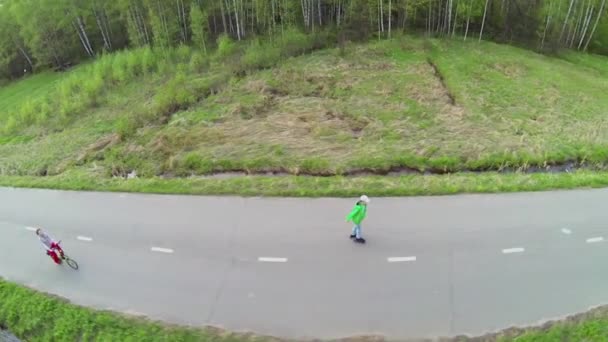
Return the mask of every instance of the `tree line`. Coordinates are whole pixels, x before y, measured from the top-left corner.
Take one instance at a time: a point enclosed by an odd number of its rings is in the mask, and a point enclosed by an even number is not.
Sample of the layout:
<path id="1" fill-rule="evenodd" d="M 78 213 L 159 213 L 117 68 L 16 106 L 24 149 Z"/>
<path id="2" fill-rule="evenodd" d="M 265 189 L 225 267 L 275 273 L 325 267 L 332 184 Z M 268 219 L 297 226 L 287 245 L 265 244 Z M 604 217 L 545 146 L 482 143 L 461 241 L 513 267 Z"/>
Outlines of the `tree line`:
<path id="1" fill-rule="evenodd" d="M 543 51 L 557 51 L 565 48 L 608 55 L 608 0 L 0 0 L 0 78 L 15 78 L 27 73 L 50 67 L 59 69 L 102 54 L 130 47 L 152 46 L 156 48 L 167 48 L 187 44 L 206 50 L 212 46 L 218 36 L 225 34 L 236 40 L 243 40 L 255 36 L 273 36 L 293 27 L 312 33 L 322 30 L 332 30 L 338 39 L 355 40 L 390 38 L 393 34 L 404 32 L 435 37 L 469 40 L 485 39 L 521 45 Z"/>

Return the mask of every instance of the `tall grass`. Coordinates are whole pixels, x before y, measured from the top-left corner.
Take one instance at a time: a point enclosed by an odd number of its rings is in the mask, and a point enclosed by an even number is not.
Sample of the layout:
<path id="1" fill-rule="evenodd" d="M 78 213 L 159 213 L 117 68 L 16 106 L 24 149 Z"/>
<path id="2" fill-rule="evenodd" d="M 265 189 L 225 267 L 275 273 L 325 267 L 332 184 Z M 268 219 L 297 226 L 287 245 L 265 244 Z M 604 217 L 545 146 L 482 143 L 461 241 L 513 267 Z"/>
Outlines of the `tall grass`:
<path id="1" fill-rule="evenodd" d="M 135 81 L 146 76 L 164 77 L 168 82 L 163 84 L 155 101 L 156 116 L 162 116 L 188 106 L 202 97 L 196 94 L 218 84 L 192 85 L 191 73 L 200 74 L 209 70 L 211 61 L 203 52 L 184 45 L 174 49 L 155 49 L 148 47 L 126 50 L 102 56 L 92 63 L 77 68 L 58 81 L 54 88 L 38 99 L 25 101 L 10 110 L 0 129 L 4 134 L 13 134 L 33 124 L 43 125 L 52 119 L 58 119 L 60 127 L 68 122 L 76 115 L 82 114 L 93 108 L 104 104 L 104 94 L 112 89 Z M 295 29 L 287 29 L 280 35 L 271 39 L 255 39 L 249 43 L 240 44 L 225 36 L 219 37 L 216 50 L 212 60 L 218 68 L 227 69 L 237 73 L 267 68 L 277 64 L 280 59 L 298 55 L 329 44 L 327 34 L 307 35 Z M 216 77 L 211 83 L 217 83 Z M 189 84 L 194 86 L 182 87 Z M 222 81 L 227 81 L 225 76 Z"/>
<path id="2" fill-rule="evenodd" d="M 160 72 L 169 73 L 175 71 L 178 65 L 188 65 L 193 57 L 202 53 L 184 46 L 173 50 L 156 50 L 149 48 L 143 48 L 128 50 L 102 56 L 93 63 L 81 67 L 69 73 L 58 82 L 53 89 L 44 96 L 32 101 L 26 101 L 10 111 L 3 127 L 4 133 L 10 134 L 33 124 L 42 124 L 54 117 L 67 120 L 92 108 L 102 104 L 104 93 L 114 87 L 126 84 L 134 81 L 145 75 L 156 74 Z"/>

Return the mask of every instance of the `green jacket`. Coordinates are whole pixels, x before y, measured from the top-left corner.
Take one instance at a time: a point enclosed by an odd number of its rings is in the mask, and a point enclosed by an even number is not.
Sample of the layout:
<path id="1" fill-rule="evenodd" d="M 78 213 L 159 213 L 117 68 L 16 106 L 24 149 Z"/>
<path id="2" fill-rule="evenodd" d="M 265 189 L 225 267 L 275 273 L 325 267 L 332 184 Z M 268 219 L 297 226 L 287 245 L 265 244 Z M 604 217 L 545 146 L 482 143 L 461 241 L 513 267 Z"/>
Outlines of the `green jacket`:
<path id="1" fill-rule="evenodd" d="M 365 219 L 367 211 L 367 206 L 363 205 L 358 202 L 353 209 L 346 219 L 348 223 L 349 220 L 358 225 Z"/>

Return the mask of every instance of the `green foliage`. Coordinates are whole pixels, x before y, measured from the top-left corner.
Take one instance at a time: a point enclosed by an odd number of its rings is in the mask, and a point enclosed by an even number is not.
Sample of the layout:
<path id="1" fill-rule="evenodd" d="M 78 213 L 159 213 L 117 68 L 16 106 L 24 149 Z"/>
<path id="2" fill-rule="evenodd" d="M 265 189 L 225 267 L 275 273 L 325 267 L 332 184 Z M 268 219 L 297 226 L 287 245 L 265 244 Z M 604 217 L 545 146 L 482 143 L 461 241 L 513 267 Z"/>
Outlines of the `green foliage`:
<path id="1" fill-rule="evenodd" d="M 190 12 L 190 20 L 192 28 L 193 42 L 195 45 L 203 50 L 205 54 L 207 53 L 208 37 L 208 14 L 202 11 L 198 3 L 196 2 L 192 2 Z"/>
<path id="2" fill-rule="evenodd" d="M 196 100 L 196 95 L 192 90 L 184 86 L 187 82 L 187 78 L 185 74 L 180 72 L 175 75 L 175 76 L 163 89 L 155 98 L 155 109 L 158 114 L 166 118 L 180 109 L 185 108 Z"/>
<path id="3" fill-rule="evenodd" d="M 294 28 L 289 28 L 281 35 L 280 44 L 281 52 L 284 57 L 288 57 L 295 56 L 299 55 L 311 50 L 312 48 L 313 37 L 311 35 L 307 35 L 300 31 Z"/>
<path id="4" fill-rule="evenodd" d="M 236 43 L 227 35 L 222 35 L 218 38 L 217 43 L 218 47 L 216 53 L 216 57 L 220 60 L 224 58 L 228 57 L 236 53 L 237 49 L 238 49 Z"/>
<path id="5" fill-rule="evenodd" d="M 273 46 L 269 43 L 263 43 L 259 38 L 250 43 L 241 59 L 241 63 L 243 67 L 250 70 L 254 70 L 272 67 L 278 63 L 281 57 L 281 48 Z"/>

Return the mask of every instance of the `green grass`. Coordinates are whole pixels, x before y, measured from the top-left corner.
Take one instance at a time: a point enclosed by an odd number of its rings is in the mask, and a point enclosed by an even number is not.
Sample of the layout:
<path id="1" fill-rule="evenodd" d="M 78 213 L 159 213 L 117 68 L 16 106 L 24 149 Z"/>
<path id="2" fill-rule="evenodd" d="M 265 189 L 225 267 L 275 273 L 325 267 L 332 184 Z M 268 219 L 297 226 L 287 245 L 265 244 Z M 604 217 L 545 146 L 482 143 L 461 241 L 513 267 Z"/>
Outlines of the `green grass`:
<path id="1" fill-rule="evenodd" d="M 31 76 L 18 82 L 12 83 L 4 87 L 0 87 L 0 96 L 1 102 L 0 113 L 9 113 L 20 107 L 25 99 L 37 99 L 44 96 L 53 90 L 56 84 L 64 75 L 59 73 L 47 72 Z"/>
<path id="2" fill-rule="evenodd" d="M 551 322 L 545 326 L 526 329 L 511 329 L 489 338 L 488 341 L 492 341 L 505 342 L 509 341 L 518 342 L 546 342 L 577 341 L 598 342 L 608 340 L 608 307 L 599 307 L 588 312 L 570 317 L 561 321 Z"/>
<path id="3" fill-rule="evenodd" d="M 168 341 L 212 341 L 216 342 L 267 341 L 279 341 L 279 339 L 262 337 L 256 337 L 252 334 L 242 335 L 199 328 L 189 328 L 171 325 L 123 315 L 112 312 L 95 310 L 75 305 L 63 299 L 38 292 L 0 279 L 0 327 L 7 328 L 18 337 L 25 341 Z M 477 338 L 454 338 L 455 341 L 473 341 L 480 340 L 505 342 L 509 341 L 520 342 L 602 341 L 608 340 L 608 311 L 604 307 L 538 328 L 516 329 L 509 329 L 494 335 Z"/>
<path id="4" fill-rule="evenodd" d="M 101 181 L 136 170 L 139 176 L 154 181 L 155 177 L 171 177 L 188 184 L 187 177 L 228 172 L 255 174 L 278 172 L 294 175 L 341 176 L 360 172 L 379 174 L 404 168 L 427 172 L 442 172 L 520 170 L 570 162 L 603 170 L 608 168 L 608 119 L 604 113 L 608 105 L 607 58 L 570 53 L 557 59 L 517 48 L 488 42 L 429 41 L 405 36 L 391 40 L 348 45 L 344 51 L 331 48 L 312 52 L 316 40 L 293 30 L 270 41 L 261 40 L 239 44 L 222 38 L 217 51 L 207 54 L 185 47 L 167 51 L 140 49 L 105 56 L 47 82 L 47 90 L 32 98 L 17 89 L 27 89 L 27 83 L 16 83 L 0 90 L 0 104 L 9 98 L 12 110 L 0 110 L 0 176 L 61 175 L 75 171 Z M 42 75 L 23 80 L 44 85 Z"/>
<path id="5" fill-rule="evenodd" d="M 201 329 L 173 326 L 132 317 L 123 316 L 112 312 L 98 311 L 74 305 L 62 299 L 37 292 L 27 288 L 0 279 L 0 326 L 9 328 L 11 332 L 24 341 L 164 341 L 170 342 L 179 341 L 223 341 L 230 342 L 253 341 L 262 341 L 265 339 L 241 336 Z"/>
<path id="6" fill-rule="evenodd" d="M 167 194 L 208 195 L 277 196 L 300 197 L 356 197 L 363 193 L 373 196 L 399 196 L 444 195 L 467 193 L 491 193 L 604 187 L 608 186 L 608 172 L 577 171 L 572 173 L 502 174 L 490 172 L 479 174 L 428 175 L 340 177 L 278 176 L 244 176 L 220 178 L 210 177 L 165 179 L 159 178 L 142 178 L 126 180 L 119 178 L 107 178 L 91 176 L 87 170 L 69 172 L 56 176 L 43 177 L 29 176 L 0 176 L 0 186 L 77 190 L 86 190 Z"/>

